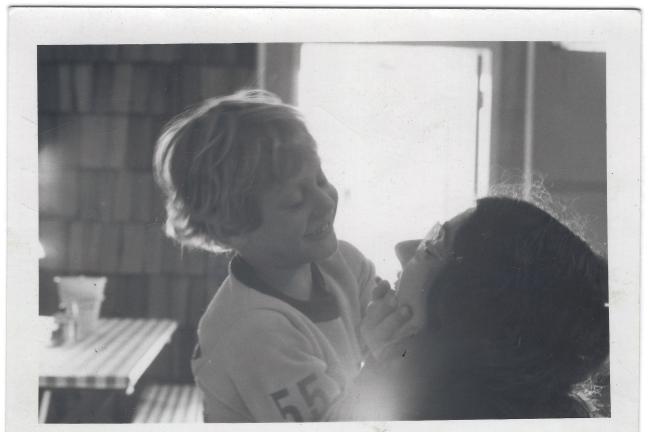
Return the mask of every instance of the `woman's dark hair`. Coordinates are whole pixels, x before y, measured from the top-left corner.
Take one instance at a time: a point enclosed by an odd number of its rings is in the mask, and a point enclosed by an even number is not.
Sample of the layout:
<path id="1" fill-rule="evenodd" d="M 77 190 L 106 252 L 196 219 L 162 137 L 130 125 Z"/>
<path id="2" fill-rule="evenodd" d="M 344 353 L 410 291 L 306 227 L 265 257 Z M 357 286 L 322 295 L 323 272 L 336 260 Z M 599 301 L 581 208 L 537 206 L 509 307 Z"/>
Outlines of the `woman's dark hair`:
<path id="1" fill-rule="evenodd" d="M 490 197 L 478 200 L 475 210 L 459 228 L 451 246 L 452 258 L 435 283 L 428 297 L 428 309 L 439 319 L 435 324 L 443 327 L 443 333 L 461 355 L 448 361 L 453 377 L 481 393 L 492 409 L 488 417 L 495 418 L 570 417 L 569 409 L 561 412 L 573 386 L 589 377 L 609 355 L 609 331 L 607 301 L 608 291 L 607 263 L 582 240 L 550 214 L 529 203 L 509 198 Z"/>

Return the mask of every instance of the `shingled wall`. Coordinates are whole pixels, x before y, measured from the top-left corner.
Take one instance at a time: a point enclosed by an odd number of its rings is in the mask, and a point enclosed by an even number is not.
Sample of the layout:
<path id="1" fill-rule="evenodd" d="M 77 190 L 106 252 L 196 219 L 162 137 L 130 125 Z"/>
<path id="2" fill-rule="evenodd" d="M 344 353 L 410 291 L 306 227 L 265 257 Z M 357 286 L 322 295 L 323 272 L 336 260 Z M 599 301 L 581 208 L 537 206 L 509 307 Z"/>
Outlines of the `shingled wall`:
<path id="1" fill-rule="evenodd" d="M 177 320 L 180 325 L 171 345 L 157 361 L 150 373 L 165 380 L 190 381 L 189 357 L 195 338 L 195 326 L 209 299 L 226 274 L 227 256 L 181 249 L 163 235 L 163 203 L 152 176 L 152 152 L 155 141 L 163 125 L 183 109 L 204 99 L 255 85 L 256 49 L 254 44 L 206 45 L 40 46 L 38 50 L 39 204 L 40 238 L 47 256 L 40 261 L 40 314 L 55 312 L 58 303 L 53 276 L 69 274 L 106 275 L 109 281 L 101 314 L 113 317 L 167 317 Z"/>

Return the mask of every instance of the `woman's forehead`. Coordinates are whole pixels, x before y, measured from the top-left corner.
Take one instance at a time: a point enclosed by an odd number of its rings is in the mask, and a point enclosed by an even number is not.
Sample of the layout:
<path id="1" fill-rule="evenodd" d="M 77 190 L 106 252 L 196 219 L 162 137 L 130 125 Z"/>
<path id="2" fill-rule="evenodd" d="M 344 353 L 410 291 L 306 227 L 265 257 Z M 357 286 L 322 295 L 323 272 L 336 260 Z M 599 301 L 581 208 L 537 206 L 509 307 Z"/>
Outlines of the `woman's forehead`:
<path id="1" fill-rule="evenodd" d="M 443 235 L 446 246 L 452 247 L 456 233 L 460 228 L 469 218 L 474 213 L 475 208 L 471 207 L 450 219 L 441 225 L 440 229 L 443 230 Z M 413 257 L 418 246 L 423 239 L 417 239 L 413 240 L 406 240 L 398 243 L 395 248 L 397 257 L 402 264 L 406 263 Z"/>

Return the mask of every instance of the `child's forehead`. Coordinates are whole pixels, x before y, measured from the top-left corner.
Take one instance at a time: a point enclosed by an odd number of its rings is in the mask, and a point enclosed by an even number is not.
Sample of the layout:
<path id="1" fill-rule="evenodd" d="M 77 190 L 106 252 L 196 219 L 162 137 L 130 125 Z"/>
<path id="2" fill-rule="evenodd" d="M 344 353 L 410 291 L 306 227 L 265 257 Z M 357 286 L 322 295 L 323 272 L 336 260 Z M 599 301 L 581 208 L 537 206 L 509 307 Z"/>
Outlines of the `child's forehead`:
<path id="1" fill-rule="evenodd" d="M 321 164 L 319 159 L 316 154 L 300 160 L 299 162 L 289 174 L 276 179 L 277 180 L 267 187 L 266 193 L 283 194 L 283 193 L 292 191 L 320 174 L 321 170 Z"/>
<path id="2" fill-rule="evenodd" d="M 321 171 L 321 164 L 317 155 L 312 155 L 305 158 L 297 165 L 295 170 L 289 175 L 281 179 L 277 183 L 277 187 L 282 188 L 290 188 L 301 183 L 306 180 L 319 175 Z"/>

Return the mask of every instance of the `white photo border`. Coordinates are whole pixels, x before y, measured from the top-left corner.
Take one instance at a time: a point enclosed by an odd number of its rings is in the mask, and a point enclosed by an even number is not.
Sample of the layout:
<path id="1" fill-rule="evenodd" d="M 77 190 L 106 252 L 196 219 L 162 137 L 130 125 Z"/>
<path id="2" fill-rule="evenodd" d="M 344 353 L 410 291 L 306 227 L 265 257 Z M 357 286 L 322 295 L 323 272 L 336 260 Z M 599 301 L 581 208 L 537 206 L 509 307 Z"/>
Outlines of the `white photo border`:
<path id="1" fill-rule="evenodd" d="M 423 9 L 144 8 L 22 8 L 12 8 L 9 19 L 8 62 L 8 139 L 7 158 L 8 186 L 7 253 L 6 430 L 111 430 L 123 427 L 139 431 L 206 430 L 241 431 L 262 430 L 355 431 L 520 431 L 638 431 L 639 411 L 640 182 L 641 12 L 633 10 Z M 36 45 L 73 44 L 283 42 L 386 41 L 562 41 L 566 40 L 603 42 L 607 48 L 607 151 L 608 249 L 610 289 L 612 417 L 608 419 L 549 419 L 535 420 L 293 424 L 151 425 L 38 425 L 37 380 L 38 354 L 33 329 L 38 313 L 38 183 Z"/>

